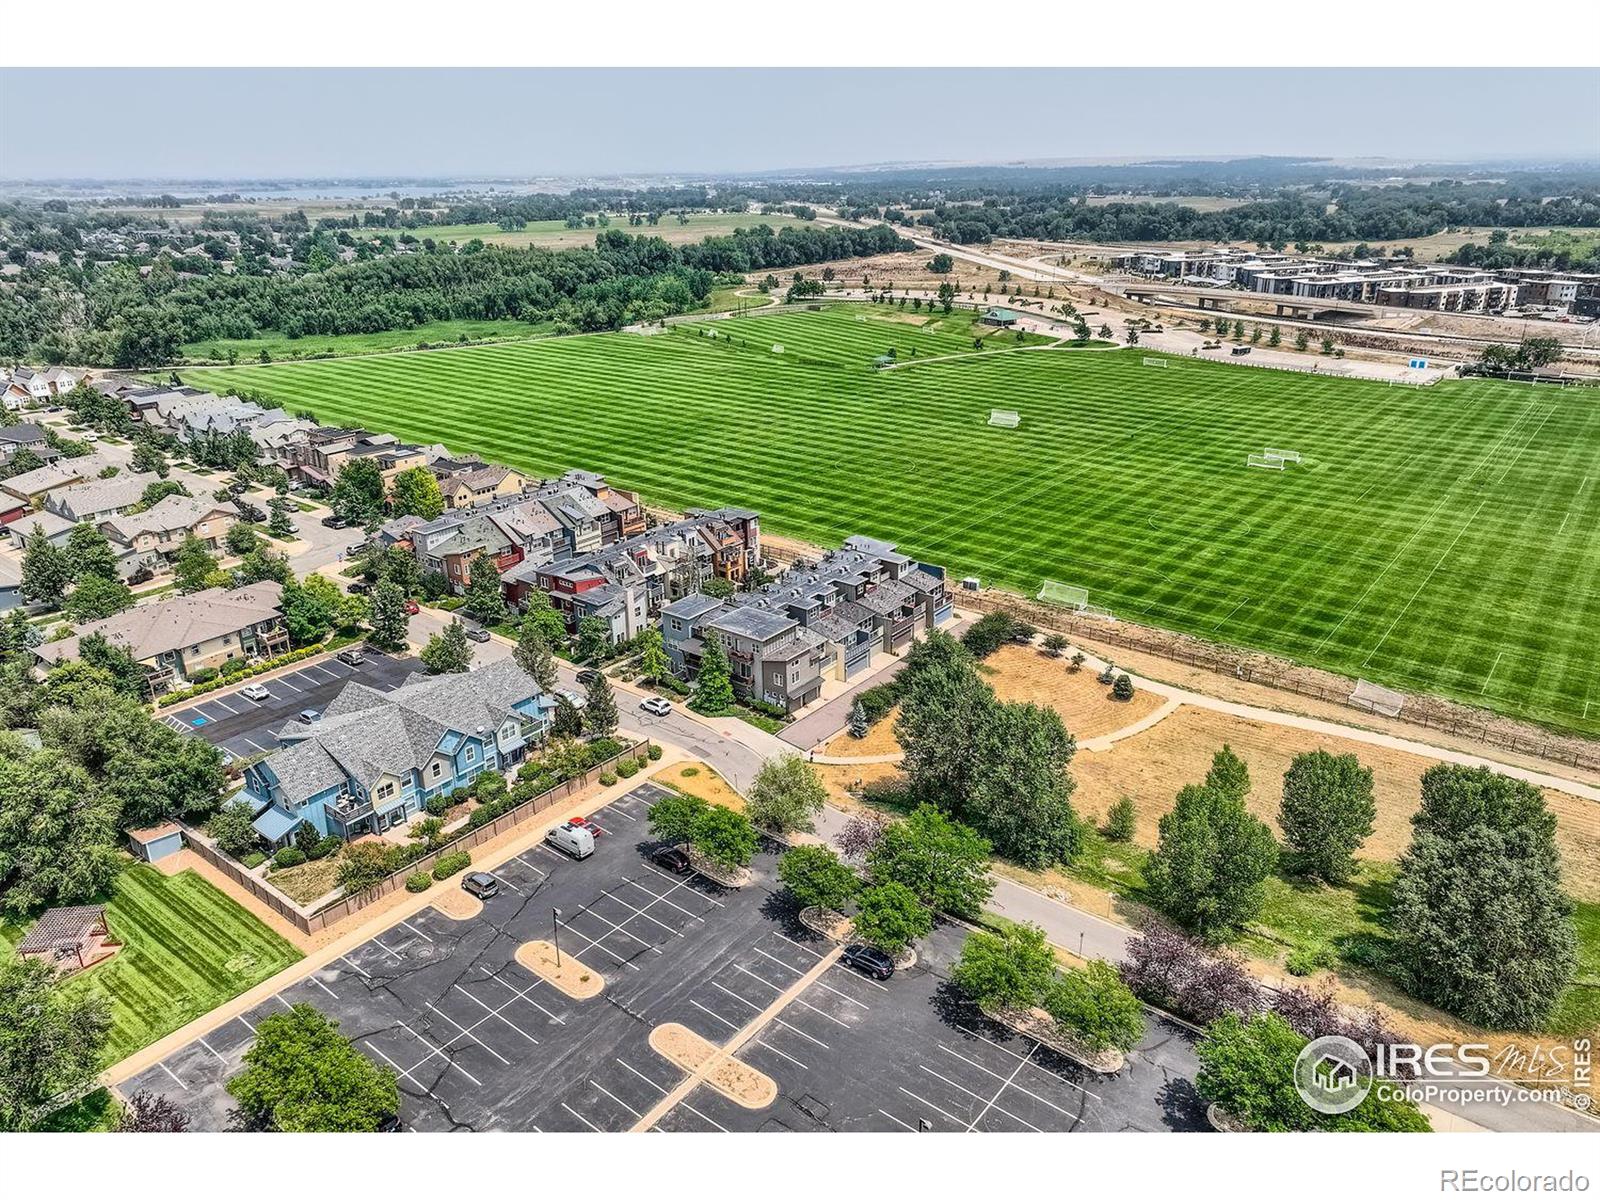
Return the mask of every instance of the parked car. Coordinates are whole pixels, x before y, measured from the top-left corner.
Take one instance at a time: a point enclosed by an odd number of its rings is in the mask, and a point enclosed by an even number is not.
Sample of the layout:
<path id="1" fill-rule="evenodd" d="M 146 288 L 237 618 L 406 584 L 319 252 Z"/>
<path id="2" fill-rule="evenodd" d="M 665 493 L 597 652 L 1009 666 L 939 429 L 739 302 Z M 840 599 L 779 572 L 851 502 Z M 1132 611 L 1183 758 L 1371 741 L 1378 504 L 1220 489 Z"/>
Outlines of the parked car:
<path id="1" fill-rule="evenodd" d="M 471 628 L 466 631 L 466 637 L 473 642 L 482 643 L 486 643 L 491 640 L 491 636 L 488 631 L 480 628 Z"/>
<path id="2" fill-rule="evenodd" d="M 371 590 L 370 585 L 361 579 L 348 584 L 348 590 L 351 594 L 358 595 L 367 595 Z"/>
<path id="3" fill-rule="evenodd" d="M 315 723 L 321 719 L 321 711 L 313 708 L 308 708 L 300 711 L 298 715 L 298 719 L 303 722 L 309 724 Z"/>
<path id="4" fill-rule="evenodd" d="M 358 666 L 366 661 L 363 652 L 359 649 L 352 646 L 339 652 L 336 657 L 339 662 L 352 666 Z"/>
<path id="5" fill-rule="evenodd" d="M 347 556 L 359 556 L 367 550 L 369 544 L 367 540 L 361 540 L 351 544 L 346 549 Z"/>
<path id="6" fill-rule="evenodd" d="M 1232 356 L 1243 356 L 1251 353 L 1251 346 L 1237 345 L 1231 348 Z"/>
<path id="7" fill-rule="evenodd" d="M 666 870 L 679 874 L 686 874 L 693 868 L 688 856 L 682 849 L 675 846 L 660 846 L 650 854 L 652 862 Z"/>
<path id="8" fill-rule="evenodd" d="M 594 852 L 595 840 L 593 831 L 584 823 L 577 821 L 569 821 L 563 825 L 549 830 L 545 837 L 546 843 L 578 860 L 586 858 Z"/>
<path id="9" fill-rule="evenodd" d="M 651 696 L 640 702 L 640 709 L 652 715 L 661 716 L 671 715 L 672 709 L 672 704 L 663 697 Z"/>
<path id="10" fill-rule="evenodd" d="M 405 610 L 408 615 L 415 615 L 419 614 L 420 610 L 419 606 L 415 600 L 407 599 L 405 602 Z"/>
<path id="11" fill-rule="evenodd" d="M 266 687 L 259 683 L 249 683 L 239 690 L 239 694 L 248 700 L 260 702 L 269 698 L 271 694 Z"/>
<path id="12" fill-rule="evenodd" d="M 249 490 L 251 485 L 244 481 L 240 480 L 236 480 L 228 485 L 228 491 L 235 496 L 241 495 Z"/>
<path id="13" fill-rule="evenodd" d="M 567 688 L 557 692 L 558 696 L 562 697 L 576 709 L 582 711 L 587 705 L 587 698 L 578 692 Z"/>
<path id="14" fill-rule="evenodd" d="M 322 519 L 321 523 L 324 527 L 337 530 L 347 528 L 349 524 L 347 520 L 336 514 L 332 514 Z"/>
<path id="15" fill-rule="evenodd" d="M 88 430 L 79 435 L 79 440 L 86 443 L 95 443 L 99 441 L 100 434 L 92 430 Z"/>
<path id="16" fill-rule="evenodd" d="M 894 972 L 893 961 L 887 954 L 878 948 L 858 943 L 847 945 L 841 956 L 842 961 L 861 972 L 881 981 L 890 978 Z"/>
<path id="17" fill-rule="evenodd" d="M 576 679 L 579 684 L 586 686 L 594 682 L 600 678 L 601 672 L 593 668 L 585 668 L 579 670 L 576 675 Z"/>
<path id="18" fill-rule="evenodd" d="M 491 898 L 499 893 L 499 880 L 491 874 L 483 872 L 470 872 L 463 877 L 461 886 L 463 890 L 482 899 Z"/>

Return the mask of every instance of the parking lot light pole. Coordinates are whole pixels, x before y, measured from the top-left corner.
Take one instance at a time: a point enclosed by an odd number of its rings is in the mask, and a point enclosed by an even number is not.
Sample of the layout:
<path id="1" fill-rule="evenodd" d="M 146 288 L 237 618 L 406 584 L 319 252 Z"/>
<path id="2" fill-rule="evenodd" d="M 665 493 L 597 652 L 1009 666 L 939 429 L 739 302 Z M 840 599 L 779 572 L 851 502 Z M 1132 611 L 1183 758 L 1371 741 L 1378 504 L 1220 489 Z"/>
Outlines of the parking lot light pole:
<path id="1" fill-rule="evenodd" d="M 559 971 L 561 964 L 561 959 L 559 947 L 559 920 L 561 916 L 561 909 L 552 907 L 553 940 L 556 965 Z"/>

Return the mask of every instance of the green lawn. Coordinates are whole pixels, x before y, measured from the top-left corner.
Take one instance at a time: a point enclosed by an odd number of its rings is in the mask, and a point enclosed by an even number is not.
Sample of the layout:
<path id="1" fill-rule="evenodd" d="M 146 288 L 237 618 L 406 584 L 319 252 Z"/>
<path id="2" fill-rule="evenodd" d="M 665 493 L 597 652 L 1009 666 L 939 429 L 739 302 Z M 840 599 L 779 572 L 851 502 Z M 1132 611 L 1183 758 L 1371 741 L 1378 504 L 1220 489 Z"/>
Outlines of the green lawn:
<path id="1" fill-rule="evenodd" d="M 124 946 L 113 958 L 68 981 L 67 988 L 95 990 L 109 999 L 113 1020 L 104 1060 L 108 1066 L 239 994 L 298 960 L 301 953 L 260 921 L 191 870 L 169 877 L 144 864 L 131 864 L 117 877 L 107 904 L 107 925 Z M 21 928 L 0 925 L 0 936 L 10 946 L 21 936 Z"/>
<path id="2" fill-rule="evenodd" d="M 352 421 L 545 473 L 583 466 L 671 507 L 735 503 L 757 509 L 771 529 L 833 545 L 854 532 L 895 540 L 912 556 L 1032 594 L 1046 578 L 1087 587 L 1091 602 L 1126 618 L 1279 654 L 1407 689 L 1430 690 L 1567 728 L 1600 733 L 1600 400 L 1595 393 L 1473 380 L 1420 389 L 1174 358 L 1162 371 L 1141 365 L 1147 351 L 990 350 L 878 372 L 871 361 L 892 347 L 903 361 L 971 350 L 969 314 L 933 320 L 879 307 L 836 305 L 825 310 L 690 324 L 661 335 L 603 334 L 414 354 L 183 373 L 189 384 L 254 388 L 327 421 Z M 1282 471 L 1246 468 L 1246 455 L 1270 447 L 1299 451 L 1305 461 Z M 1020 411 L 1018 430 L 988 427 L 991 407 Z"/>
<path id="3" fill-rule="evenodd" d="M 562 220 L 531 221 L 521 230 L 507 231 L 492 223 L 427 226 L 405 231 L 376 231 L 372 232 L 410 233 L 420 239 L 431 238 L 438 242 L 466 243 L 476 237 L 486 244 L 516 247 L 535 246 L 552 249 L 592 247 L 601 230 L 598 226 L 569 229 Z M 752 228 L 764 224 L 776 230 L 808 224 L 795 217 L 746 213 L 693 212 L 687 214 L 688 223 L 680 223 L 676 215 L 664 214 L 658 225 L 629 226 L 625 217 L 613 215 L 609 227 L 632 235 L 658 237 L 675 244 L 698 242 L 707 237 L 728 235 L 740 228 Z"/>
<path id="4" fill-rule="evenodd" d="M 463 336 L 470 340 L 514 340 L 547 335 L 553 328 L 553 323 L 507 320 L 454 320 L 434 322 L 411 328 L 370 333 L 335 335 L 311 335 L 293 339 L 278 334 L 246 339 L 221 339 L 187 344 L 179 352 L 186 360 L 224 363 L 231 348 L 239 363 L 256 362 L 264 349 L 274 361 L 309 357 L 315 355 L 358 355 L 402 349 L 416 349 L 420 344 L 437 345 L 459 342 Z"/>

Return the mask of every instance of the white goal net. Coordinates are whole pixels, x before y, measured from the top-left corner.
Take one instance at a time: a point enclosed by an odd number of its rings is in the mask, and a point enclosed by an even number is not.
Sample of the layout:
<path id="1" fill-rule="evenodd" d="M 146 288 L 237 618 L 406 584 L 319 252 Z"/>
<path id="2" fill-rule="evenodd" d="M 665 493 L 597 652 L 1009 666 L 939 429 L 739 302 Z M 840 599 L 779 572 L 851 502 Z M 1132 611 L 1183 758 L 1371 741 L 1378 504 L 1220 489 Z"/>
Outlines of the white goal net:
<path id="1" fill-rule="evenodd" d="M 1165 358 L 1147 357 L 1142 358 L 1142 365 L 1148 367 L 1165 368 L 1168 366 L 1168 362 Z"/>
<path id="2" fill-rule="evenodd" d="M 1247 466 L 1282 471 L 1284 467 L 1284 460 L 1264 454 L 1250 453 L 1247 457 Z"/>
<path id="3" fill-rule="evenodd" d="M 1290 450 L 1267 448 L 1263 452 L 1267 458 L 1277 458 L 1285 462 L 1299 463 L 1303 460 L 1300 453 Z"/>
<path id="4" fill-rule="evenodd" d="M 1357 685 L 1348 698 L 1351 704 L 1382 715 L 1397 716 L 1401 712 L 1406 698 L 1403 694 L 1370 682 L 1364 679 L 1358 679 Z"/>
<path id="5" fill-rule="evenodd" d="M 1012 410 L 991 410 L 987 425 L 1008 428 L 1016 428 L 1020 423 L 1020 415 Z"/>
<path id="6" fill-rule="evenodd" d="M 1088 593 L 1086 588 L 1050 580 L 1045 580 L 1037 596 L 1039 601 L 1084 611 L 1088 606 Z"/>

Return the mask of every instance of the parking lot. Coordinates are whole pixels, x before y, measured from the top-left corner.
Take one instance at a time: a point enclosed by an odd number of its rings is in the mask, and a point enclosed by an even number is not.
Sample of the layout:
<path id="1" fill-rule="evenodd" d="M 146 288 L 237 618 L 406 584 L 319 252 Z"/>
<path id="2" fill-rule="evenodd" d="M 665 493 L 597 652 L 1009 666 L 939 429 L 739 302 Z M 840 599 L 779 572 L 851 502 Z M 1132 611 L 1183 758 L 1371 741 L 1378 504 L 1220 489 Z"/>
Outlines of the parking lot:
<path id="1" fill-rule="evenodd" d="M 397 1073 L 407 1129 L 627 1130 L 683 1080 L 682 1072 L 649 1046 L 650 1031 L 674 1021 L 719 1044 L 725 1042 L 818 963 L 829 947 L 799 926 L 774 881 L 775 847 L 764 848 L 754 863 L 755 883 L 731 892 L 696 874 L 672 875 L 650 863 L 646 811 L 663 790 L 647 782 L 594 814 L 598 847 L 590 858 L 576 862 L 540 844 L 495 869 L 503 887 L 476 918 L 460 922 L 427 907 L 121 1085 L 125 1094 L 144 1088 L 167 1096 L 190 1112 L 195 1129 L 227 1128 L 225 1081 L 235 1071 L 261 1018 L 307 1001 L 336 1019 L 361 1050 Z M 666 1112 L 656 1128 L 677 1131 L 915 1129 L 994 1131 L 1200 1127 L 1204 1116 L 1188 1082 L 1195 1066 L 1186 1031 L 1156 1024 L 1119 1077 L 1099 1078 L 988 1022 L 952 993 L 946 976 L 966 930 L 943 924 L 925 941 L 923 963 L 880 984 L 836 963 L 780 1010 L 738 1054 L 778 1084 L 778 1100 L 752 1111 L 701 1085 Z M 605 976 L 605 991 L 592 1000 L 572 1001 L 515 962 L 519 944 L 552 936 L 558 908 L 560 949 Z"/>
<path id="2" fill-rule="evenodd" d="M 323 710 L 346 684 L 354 680 L 383 691 L 392 690 L 422 668 L 420 662 L 412 656 L 387 656 L 363 649 L 364 662 L 354 668 L 331 655 L 272 678 L 257 681 L 269 694 L 261 701 L 249 700 L 233 688 L 208 696 L 195 703 L 163 714 L 163 719 L 180 731 L 195 734 L 243 759 L 278 748 L 275 732 L 305 709 Z"/>

